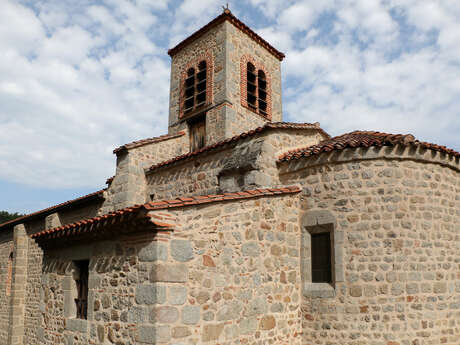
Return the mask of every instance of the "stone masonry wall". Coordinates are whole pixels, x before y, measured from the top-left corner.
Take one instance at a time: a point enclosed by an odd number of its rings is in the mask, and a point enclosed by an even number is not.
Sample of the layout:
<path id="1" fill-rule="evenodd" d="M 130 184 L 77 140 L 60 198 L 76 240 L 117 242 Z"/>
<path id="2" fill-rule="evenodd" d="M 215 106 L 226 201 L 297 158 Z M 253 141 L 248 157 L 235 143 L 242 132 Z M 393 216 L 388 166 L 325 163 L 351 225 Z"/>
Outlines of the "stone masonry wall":
<path id="1" fill-rule="evenodd" d="M 2 231 L 0 235 L 0 307 L 0 344 L 6 344 L 8 337 L 9 314 L 10 308 L 11 285 L 12 263 L 10 259 L 10 254 L 13 250 L 13 236 L 11 231 Z"/>
<path id="2" fill-rule="evenodd" d="M 279 185 L 278 170 L 276 166 L 276 157 L 282 152 L 299 147 L 316 144 L 323 138 L 317 131 L 295 130 L 270 130 L 260 136 L 256 136 L 241 140 L 234 146 L 208 153 L 191 161 L 180 162 L 169 167 L 163 167 L 147 175 L 147 195 L 153 195 L 153 199 L 169 199 L 183 196 L 213 194 L 262 187 L 273 187 Z"/>
<path id="3" fill-rule="evenodd" d="M 187 135 L 177 137 L 159 142 L 145 145 L 120 152 L 117 156 L 117 161 L 116 174 L 112 182 L 105 193 L 105 200 L 103 205 L 99 211 L 99 214 L 105 214 L 118 209 L 146 202 L 146 185 L 144 169 L 154 164 L 167 160 L 185 153 L 189 151 L 189 139 Z"/>
<path id="4" fill-rule="evenodd" d="M 231 148 L 224 150 L 219 150 L 205 155 L 201 158 L 195 159 L 193 163 L 189 161 L 175 164 L 171 166 L 161 168 L 147 175 L 147 195 L 152 196 L 153 200 L 164 199 L 169 199 L 182 196 L 209 194 L 216 194 L 218 190 L 218 180 L 217 175 L 224 165 L 226 160 L 232 155 Z"/>
<path id="5" fill-rule="evenodd" d="M 147 304 L 153 303 L 157 299 L 155 291 L 145 291 L 143 297 L 139 297 L 136 288 L 139 284 L 147 279 L 149 272 L 144 271 L 137 258 L 140 248 L 157 239 L 154 234 L 133 235 L 126 238 L 120 237 L 112 241 L 101 241 L 91 244 L 64 248 L 57 250 L 50 250 L 45 253 L 42 283 L 42 321 L 40 333 L 39 344 L 53 345 L 58 344 L 137 344 L 136 338 L 137 322 L 148 322 L 148 314 L 140 316 L 137 305 L 139 298 L 148 298 Z M 89 279 L 88 312 L 87 320 L 77 319 L 74 302 L 76 295 L 76 290 L 73 276 L 75 268 L 72 261 L 89 259 Z"/>
<path id="6" fill-rule="evenodd" d="M 168 212 L 156 211 L 151 215 L 178 224 L 172 232 L 147 233 L 133 234 L 106 241 L 45 251 L 42 282 L 41 305 L 41 323 L 36 333 L 39 345 L 72 344 L 135 344 L 182 345 L 215 344 L 226 345 L 238 343 L 257 344 L 301 344 L 299 251 L 298 198 L 297 194 L 265 197 L 212 204 L 198 207 L 186 207 Z M 88 320 L 75 319 L 73 310 L 73 260 L 90 259 L 89 270 Z"/>
<path id="7" fill-rule="evenodd" d="M 304 296 L 302 301 L 303 329 L 304 344 L 409 345 L 460 344 L 460 217 L 460 171 L 441 155 L 428 152 L 421 156 L 411 152 L 412 159 L 384 159 L 386 147 L 370 153 L 377 159 L 367 159 L 365 151 L 351 150 L 339 156 L 333 152 L 329 157 L 314 157 L 293 162 L 289 165 L 282 165 L 282 182 L 289 184 L 300 182 L 303 186 L 303 206 L 304 211 L 317 210 L 327 210 L 335 215 L 338 231 L 343 232 L 344 241 L 342 269 L 345 275 L 345 281 L 335 285 L 335 298 L 314 298 Z M 421 157 L 434 158 L 432 162 L 416 161 Z M 361 158 L 361 160 L 347 162 L 347 158 Z"/>
<path id="8" fill-rule="evenodd" d="M 24 344 L 37 344 L 37 333 L 40 323 L 40 312 L 39 308 L 42 270 L 42 266 L 43 252 L 40 247 L 36 244 L 34 240 L 29 238 L 28 243 L 27 279 L 25 303 L 24 328 Z"/>
<path id="9" fill-rule="evenodd" d="M 142 334 L 157 334 L 156 344 L 217 344 L 221 345 L 240 344 L 301 344 L 299 310 L 300 294 L 298 195 L 281 196 L 213 204 L 199 207 L 188 207 L 169 211 L 180 225 L 172 232 L 170 241 L 159 243 L 149 250 L 157 254 L 138 258 L 150 262 L 150 284 L 142 289 L 161 287 L 161 297 L 150 311 L 154 324 L 142 326 Z M 153 342 L 147 337 L 142 337 L 146 345 Z M 164 217 L 164 212 L 156 212 L 155 216 Z M 149 306 L 144 306 L 145 314 L 149 313 Z"/>

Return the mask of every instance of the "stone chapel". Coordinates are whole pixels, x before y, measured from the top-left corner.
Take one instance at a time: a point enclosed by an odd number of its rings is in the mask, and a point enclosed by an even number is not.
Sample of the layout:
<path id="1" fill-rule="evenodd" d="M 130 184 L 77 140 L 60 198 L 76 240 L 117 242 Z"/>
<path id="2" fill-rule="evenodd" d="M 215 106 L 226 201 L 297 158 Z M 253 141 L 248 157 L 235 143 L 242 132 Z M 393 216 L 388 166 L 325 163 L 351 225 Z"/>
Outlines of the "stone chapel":
<path id="1" fill-rule="evenodd" d="M 134 345 L 266 345 L 411 345 L 460 344 L 460 153 L 445 147 L 417 140 L 410 134 L 390 134 L 372 131 L 356 131 L 331 138 L 317 123 L 282 123 L 281 64 L 285 56 L 227 10 L 167 52 L 172 58 L 168 135 L 136 141 L 115 149 L 116 171 L 103 190 L 0 224 L 0 344 L 17 345 Z"/>

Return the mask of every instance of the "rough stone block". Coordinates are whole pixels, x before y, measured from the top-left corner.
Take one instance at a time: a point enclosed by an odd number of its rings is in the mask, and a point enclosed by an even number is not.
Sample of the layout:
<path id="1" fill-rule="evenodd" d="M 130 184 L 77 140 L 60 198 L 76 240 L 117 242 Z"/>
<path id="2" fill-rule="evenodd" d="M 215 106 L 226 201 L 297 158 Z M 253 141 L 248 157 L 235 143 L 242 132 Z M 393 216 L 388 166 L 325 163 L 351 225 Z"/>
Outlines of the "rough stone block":
<path id="1" fill-rule="evenodd" d="M 304 297 L 305 296 L 315 298 L 332 298 L 336 295 L 334 287 L 327 283 L 304 283 L 303 290 Z"/>
<path id="2" fill-rule="evenodd" d="M 186 262 L 192 260 L 194 256 L 191 241 L 185 240 L 171 240 L 170 249 L 171 247 L 171 254 L 174 259 L 181 262 Z"/>
<path id="3" fill-rule="evenodd" d="M 362 287 L 359 285 L 352 285 L 350 288 L 350 296 L 355 297 L 361 297 L 362 295 Z"/>
<path id="4" fill-rule="evenodd" d="M 137 306 L 133 306 L 129 308 L 128 313 L 128 322 L 133 323 L 139 324 L 144 322 L 145 320 L 146 322 L 146 311 L 145 307 Z"/>
<path id="5" fill-rule="evenodd" d="M 162 323 L 173 323 L 179 319 L 179 312 L 176 307 L 166 306 L 161 306 L 159 307 L 154 307 L 151 312 L 150 316 L 150 320 L 155 323 L 157 322 Z"/>
<path id="6" fill-rule="evenodd" d="M 253 316 L 266 313 L 267 309 L 268 309 L 268 305 L 265 299 L 261 297 L 258 297 L 249 302 L 245 314 L 247 316 Z"/>
<path id="7" fill-rule="evenodd" d="M 159 303 L 160 305 L 166 301 L 166 288 L 163 286 L 148 284 L 145 285 L 138 285 L 136 288 L 136 296 L 135 296 L 137 304 L 143 304 L 150 305 Z"/>
<path id="8" fill-rule="evenodd" d="M 256 242 L 247 242 L 242 245 L 242 253 L 245 257 L 246 256 L 256 257 L 260 255 L 260 247 L 258 243 Z"/>
<path id="9" fill-rule="evenodd" d="M 198 306 L 185 306 L 182 310 L 182 323 L 187 325 L 196 324 L 199 322 L 200 318 L 200 307 Z"/>
<path id="10" fill-rule="evenodd" d="M 213 341 L 217 340 L 220 336 L 224 328 L 224 324 L 223 323 L 221 324 L 212 324 L 206 325 L 203 327 L 202 340 L 204 342 Z"/>
<path id="11" fill-rule="evenodd" d="M 162 243 L 156 242 L 151 242 L 146 246 L 141 248 L 138 253 L 138 257 L 139 261 L 143 261 L 148 262 L 160 260 L 164 261 L 167 260 L 168 256 L 168 249 L 166 245 Z"/>
<path id="12" fill-rule="evenodd" d="M 142 325 L 137 328 L 136 340 L 142 343 L 151 344 L 164 343 L 169 341 L 171 337 L 170 326 L 165 325 L 159 326 Z"/>
<path id="13" fill-rule="evenodd" d="M 102 325 L 97 325 L 97 337 L 100 343 L 102 343 L 104 342 L 105 334 L 104 326 Z"/>
<path id="14" fill-rule="evenodd" d="M 162 264 L 156 263 L 158 264 L 154 264 L 150 272 L 150 282 L 160 282 L 181 283 L 187 281 L 188 271 L 186 264 Z"/>
<path id="15" fill-rule="evenodd" d="M 58 214 L 59 213 L 55 212 L 45 217 L 45 229 L 50 229 L 58 227 L 62 225 Z"/>
<path id="16" fill-rule="evenodd" d="M 218 311 L 217 312 L 217 321 L 224 321 L 228 320 L 237 319 L 243 307 L 241 302 L 236 301 L 232 301 L 228 303 L 227 303 L 220 307 Z"/>
<path id="17" fill-rule="evenodd" d="M 101 280 L 100 276 L 92 275 L 90 275 L 88 281 L 88 288 L 91 289 L 95 289 L 99 288 Z"/>
<path id="18" fill-rule="evenodd" d="M 88 321 L 83 319 L 66 319 L 66 328 L 67 330 L 76 332 L 85 333 L 87 332 L 88 325 Z"/>
<path id="19" fill-rule="evenodd" d="M 257 328 L 257 318 L 255 317 L 251 317 L 249 318 L 245 318 L 240 321 L 240 333 L 244 335 L 254 334 Z"/>
<path id="20" fill-rule="evenodd" d="M 177 326 L 172 329 L 172 338 L 183 338 L 188 336 L 192 334 L 189 328 L 185 326 Z"/>
<path id="21" fill-rule="evenodd" d="M 276 322 L 275 318 L 271 315 L 267 315 L 269 316 L 263 316 L 260 321 L 259 325 L 259 329 L 262 330 L 270 330 L 276 327 Z"/>
<path id="22" fill-rule="evenodd" d="M 306 212 L 302 218 L 301 224 L 304 226 L 312 226 L 328 224 L 335 224 L 335 218 L 333 214 L 329 211 L 325 210 L 314 210 Z"/>
<path id="23" fill-rule="evenodd" d="M 187 292 L 187 288 L 183 286 L 170 286 L 169 289 L 168 302 L 173 305 L 182 305 L 186 302 Z"/>

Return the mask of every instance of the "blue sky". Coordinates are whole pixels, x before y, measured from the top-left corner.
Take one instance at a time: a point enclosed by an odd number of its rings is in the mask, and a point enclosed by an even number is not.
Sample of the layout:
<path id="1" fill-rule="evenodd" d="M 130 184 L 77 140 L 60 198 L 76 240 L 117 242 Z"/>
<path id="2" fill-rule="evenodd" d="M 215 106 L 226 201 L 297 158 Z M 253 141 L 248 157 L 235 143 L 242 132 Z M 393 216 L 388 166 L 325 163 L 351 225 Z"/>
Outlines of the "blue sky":
<path id="1" fill-rule="evenodd" d="M 31 212 L 104 188 L 106 178 L 114 174 L 115 160 L 112 150 L 123 143 L 167 133 L 170 59 L 167 50 L 221 13 L 224 2 L 209 0 L 101 0 L 97 1 L 43 0 L 1 0 L 0 8 L 0 210 Z M 439 0 L 348 0 L 338 1 L 250 0 L 228 2 L 233 13 L 286 55 L 282 64 L 284 120 L 298 122 L 320 122 L 322 127 L 332 135 L 362 129 L 414 134 L 418 139 L 460 149 L 460 2 Z"/>

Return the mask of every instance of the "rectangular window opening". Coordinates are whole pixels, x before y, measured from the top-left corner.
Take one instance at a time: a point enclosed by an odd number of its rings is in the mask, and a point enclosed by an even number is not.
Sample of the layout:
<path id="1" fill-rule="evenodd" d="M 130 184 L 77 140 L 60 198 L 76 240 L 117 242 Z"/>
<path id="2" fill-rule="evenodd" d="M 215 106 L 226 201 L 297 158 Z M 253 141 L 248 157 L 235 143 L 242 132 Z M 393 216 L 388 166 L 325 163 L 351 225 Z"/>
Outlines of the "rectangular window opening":
<path id="1" fill-rule="evenodd" d="M 332 277 L 331 254 L 331 241 L 330 232 L 325 232 L 323 233 L 311 234 L 311 256 L 312 278 L 312 283 L 332 283 Z"/>
<path id="2" fill-rule="evenodd" d="M 89 267 L 89 260 L 81 260 L 79 261 L 74 261 L 75 266 L 78 270 L 78 275 L 75 280 L 77 291 L 77 298 L 75 299 L 76 307 L 76 318 L 83 319 L 87 319 L 88 299 L 88 289 Z"/>

